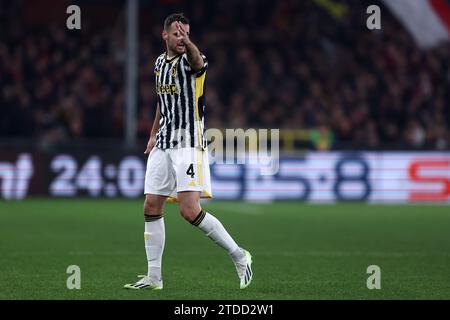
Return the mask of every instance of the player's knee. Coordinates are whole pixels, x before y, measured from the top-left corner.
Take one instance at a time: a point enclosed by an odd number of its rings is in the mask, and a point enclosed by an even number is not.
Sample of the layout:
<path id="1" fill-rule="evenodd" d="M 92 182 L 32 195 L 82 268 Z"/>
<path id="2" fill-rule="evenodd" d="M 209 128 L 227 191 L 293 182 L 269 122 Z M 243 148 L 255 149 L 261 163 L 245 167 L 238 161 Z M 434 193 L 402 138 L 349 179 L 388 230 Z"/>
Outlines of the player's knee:
<path id="1" fill-rule="evenodd" d="M 190 222 L 194 221 L 197 216 L 201 210 L 198 205 L 193 205 L 189 204 L 187 205 L 180 205 L 180 212 L 184 219 L 185 219 Z"/>
<path id="2" fill-rule="evenodd" d="M 144 215 L 146 216 L 157 215 L 161 215 L 162 213 L 162 209 L 159 204 L 155 201 L 150 201 L 146 198 L 144 202 Z"/>

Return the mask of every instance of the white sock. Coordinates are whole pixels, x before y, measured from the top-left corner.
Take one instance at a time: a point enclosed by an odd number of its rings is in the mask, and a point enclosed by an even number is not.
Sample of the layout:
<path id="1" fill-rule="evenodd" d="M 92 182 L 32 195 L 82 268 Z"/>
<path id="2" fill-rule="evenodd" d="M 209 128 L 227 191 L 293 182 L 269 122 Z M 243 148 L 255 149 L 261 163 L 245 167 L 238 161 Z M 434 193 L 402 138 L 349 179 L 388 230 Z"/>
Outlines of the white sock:
<path id="1" fill-rule="evenodd" d="M 217 244 L 226 250 L 231 256 L 233 260 L 237 260 L 244 257 L 244 252 L 237 244 L 229 234 L 224 227 L 220 221 L 212 215 L 204 211 L 202 211 L 197 219 L 192 223 L 195 225 Z"/>
<path id="2" fill-rule="evenodd" d="M 162 257 L 164 248 L 165 240 L 165 231 L 164 218 L 162 217 L 154 220 L 145 222 L 145 230 L 144 235 L 145 247 L 148 264 L 148 276 L 152 277 L 153 279 L 160 280 L 162 279 L 161 275 L 161 271 Z"/>

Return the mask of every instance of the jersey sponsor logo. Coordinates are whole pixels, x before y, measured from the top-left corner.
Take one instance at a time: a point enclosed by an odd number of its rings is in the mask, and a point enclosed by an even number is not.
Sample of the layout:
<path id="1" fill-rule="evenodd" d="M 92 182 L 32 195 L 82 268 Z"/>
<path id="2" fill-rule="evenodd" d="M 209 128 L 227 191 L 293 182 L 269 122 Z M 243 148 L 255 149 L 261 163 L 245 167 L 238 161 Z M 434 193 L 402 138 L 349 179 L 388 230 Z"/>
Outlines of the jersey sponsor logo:
<path id="1" fill-rule="evenodd" d="M 176 85 L 174 84 L 166 84 L 158 83 L 157 86 L 156 91 L 157 89 L 157 94 L 163 94 L 174 95 L 178 95 L 180 94 L 178 89 Z"/>

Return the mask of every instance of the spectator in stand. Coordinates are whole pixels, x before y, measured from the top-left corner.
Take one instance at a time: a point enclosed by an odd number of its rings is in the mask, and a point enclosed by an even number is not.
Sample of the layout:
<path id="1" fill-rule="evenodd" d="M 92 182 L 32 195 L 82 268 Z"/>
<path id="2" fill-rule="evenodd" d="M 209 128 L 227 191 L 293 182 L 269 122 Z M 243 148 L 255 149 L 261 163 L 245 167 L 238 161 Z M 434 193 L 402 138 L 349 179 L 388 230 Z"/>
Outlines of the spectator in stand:
<path id="1" fill-rule="evenodd" d="M 369 32 L 360 26 L 365 24 L 366 1 L 349 1 L 347 19 L 337 20 L 311 1 L 263 1 L 249 0 L 214 2 L 180 1 L 186 15 L 191 17 L 197 43 L 205 50 L 210 62 L 206 92 L 208 127 L 229 128 L 249 128 L 313 129 L 313 137 L 333 136 L 333 148 L 387 149 L 431 149 L 442 150 L 450 148 L 450 95 L 449 66 L 450 44 L 428 51 L 420 51 L 395 19 L 387 13 L 383 16 L 383 31 Z M 88 30 L 70 35 L 50 22 L 48 27 L 28 30 L 20 14 L 26 2 L 0 2 L 0 137 L 38 138 L 49 143 L 69 142 L 85 138 L 123 138 L 124 72 L 123 25 Z M 161 22 L 166 13 L 162 10 L 148 12 L 154 22 L 150 28 L 141 28 L 139 47 L 139 104 L 137 134 L 143 141 L 147 140 L 156 103 L 152 62 L 164 50 L 159 35 Z M 320 149 L 329 146 L 320 138 Z"/>

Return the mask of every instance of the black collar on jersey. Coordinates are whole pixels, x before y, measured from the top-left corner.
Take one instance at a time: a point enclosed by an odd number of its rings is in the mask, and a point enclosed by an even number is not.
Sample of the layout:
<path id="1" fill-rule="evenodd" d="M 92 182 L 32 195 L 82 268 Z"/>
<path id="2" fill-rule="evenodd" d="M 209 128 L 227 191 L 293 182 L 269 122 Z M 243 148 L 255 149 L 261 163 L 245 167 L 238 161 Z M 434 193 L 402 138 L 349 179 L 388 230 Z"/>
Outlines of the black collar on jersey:
<path id="1" fill-rule="evenodd" d="M 183 54 L 179 54 L 169 59 L 168 60 L 167 53 L 166 51 L 165 56 L 165 60 L 168 64 L 169 63 L 173 61 L 177 58 L 181 56 Z"/>

